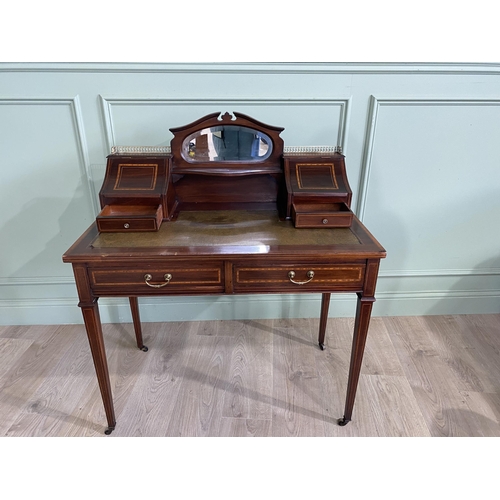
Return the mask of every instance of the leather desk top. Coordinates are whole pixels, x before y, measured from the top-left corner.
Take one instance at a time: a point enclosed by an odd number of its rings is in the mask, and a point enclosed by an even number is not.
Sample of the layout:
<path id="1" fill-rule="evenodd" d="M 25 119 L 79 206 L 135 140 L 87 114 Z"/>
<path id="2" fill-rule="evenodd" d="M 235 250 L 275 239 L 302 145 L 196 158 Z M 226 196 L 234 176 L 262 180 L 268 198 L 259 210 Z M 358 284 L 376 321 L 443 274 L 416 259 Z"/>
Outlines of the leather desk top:
<path id="1" fill-rule="evenodd" d="M 280 221 L 276 211 L 231 211 L 181 212 L 176 222 L 164 222 L 157 234 L 139 232 L 131 233 L 101 233 L 98 238 L 94 241 L 93 246 L 102 248 L 111 247 L 137 247 L 218 246 L 223 245 L 250 246 L 258 244 L 271 246 L 280 245 L 328 245 L 359 244 L 359 240 L 349 228 L 327 229 L 294 229 L 292 221 Z"/>

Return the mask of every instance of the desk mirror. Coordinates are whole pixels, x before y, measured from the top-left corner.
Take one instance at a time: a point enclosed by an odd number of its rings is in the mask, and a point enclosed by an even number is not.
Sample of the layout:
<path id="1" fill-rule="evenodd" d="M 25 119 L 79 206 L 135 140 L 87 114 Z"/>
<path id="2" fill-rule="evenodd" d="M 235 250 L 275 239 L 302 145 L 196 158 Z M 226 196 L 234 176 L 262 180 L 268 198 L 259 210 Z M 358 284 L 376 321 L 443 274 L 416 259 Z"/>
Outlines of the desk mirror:
<path id="1" fill-rule="evenodd" d="M 267 125 L 248 116 L 236 112 L 232 115 L 226 112 L 225 114 L 215 113 L 206 116 L 188 125 L 170 129 L 174 136 L 171 142 L 173 173 L 192 173 L 218 175 L 223 175 L 267 173 L 282 173 L 283 140 L 279 135 L 283 128 Z"/>

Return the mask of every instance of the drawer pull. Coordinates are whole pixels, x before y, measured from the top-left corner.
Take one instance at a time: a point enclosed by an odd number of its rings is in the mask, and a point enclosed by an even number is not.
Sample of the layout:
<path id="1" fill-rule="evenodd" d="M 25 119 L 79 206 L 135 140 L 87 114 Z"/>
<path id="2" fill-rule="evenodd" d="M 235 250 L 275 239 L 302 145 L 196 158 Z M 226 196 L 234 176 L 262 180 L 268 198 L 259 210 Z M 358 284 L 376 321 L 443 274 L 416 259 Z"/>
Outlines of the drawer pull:
<path id="1" fill-rule="evenodd" d="M 294 280 L 296 274 L 293 270 L 288 273 L 288 277 L 291 282 L 298 285 L 302 285 L 311 282 L 314 277 L 314 271 L 310 270 L 306 274 L 309 279 L 306 281 L 299 282 Z"/>
<path id="2" fill-rule="evenodd" d="M 328 224 L 328 222 L 329 222 L 327 218 L 324 218 L 322 221 L 323 224 Z"/>
<path id="3" fill-rule="evenodd" d="M 163 283 L 155 284 L 149 282 L 153 279 L 151 274 L 145 274 L 144 277 L 145 283 L 150 287 L 156 288 L 160 288 L 165 286 L 169 283 L 172 278 L 172 274 L 168 273 L 164 275 L 164 279 L 167 280 Z"/>
<path id="4" fill-rule="evenodd" d="M 125 223 L 124 226 L 125 230 L 126 229 L 130 228 L 130 224 L 129 223 Z"/>

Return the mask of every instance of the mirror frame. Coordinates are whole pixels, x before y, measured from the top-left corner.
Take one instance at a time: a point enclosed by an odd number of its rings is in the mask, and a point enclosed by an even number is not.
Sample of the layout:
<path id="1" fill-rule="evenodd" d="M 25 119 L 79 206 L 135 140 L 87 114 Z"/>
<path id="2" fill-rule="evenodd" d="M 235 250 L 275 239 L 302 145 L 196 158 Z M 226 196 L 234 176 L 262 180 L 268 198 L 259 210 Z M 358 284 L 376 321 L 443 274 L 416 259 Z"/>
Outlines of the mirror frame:
<path id="1" fill-rule="evenodd" d="M 282 172 L 283 140 L 279 135 L 285 128 L 267 125 L 241 113 L 233 112 L 234 117 L 227 112 L 223 115 L 219 111 L 206 116 L 187 125 L 169 129 L 174 136 L 171 142 L 171 151 L 173 162 L 173 173 L 188 173 L 216 175 L 245 175 Z M 249 128 L 267 135 L 271 140 L 272 153 L 263 160 L 258 159 L 250 161 L 244 161 L 190 162 L 185 159 L 182 154 L 182 145 L 188 137 L 204 129 L 223 125 L 239 126 Z"/>

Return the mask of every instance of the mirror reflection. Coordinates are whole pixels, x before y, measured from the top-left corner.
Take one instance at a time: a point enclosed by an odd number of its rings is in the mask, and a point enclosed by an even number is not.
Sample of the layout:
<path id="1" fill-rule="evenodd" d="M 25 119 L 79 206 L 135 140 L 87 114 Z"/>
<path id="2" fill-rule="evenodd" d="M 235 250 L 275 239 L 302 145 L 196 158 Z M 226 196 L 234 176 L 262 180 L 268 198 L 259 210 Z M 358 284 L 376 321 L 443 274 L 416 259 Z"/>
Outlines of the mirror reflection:
<path id="1" fill-rule="evenodd" d="M 272 152 L 272 142 L 269 136 L 263 133 L 253 129 L 245 127 L 230 125 L 222 125 L 209 128 L 203 129 L 192 134 L 185 139 L 182 148 L 182 154 L 185 160 L 191 162 L 212 162 L 235 161 L 260 161 L 264 160 L 270 156 Z"/>

